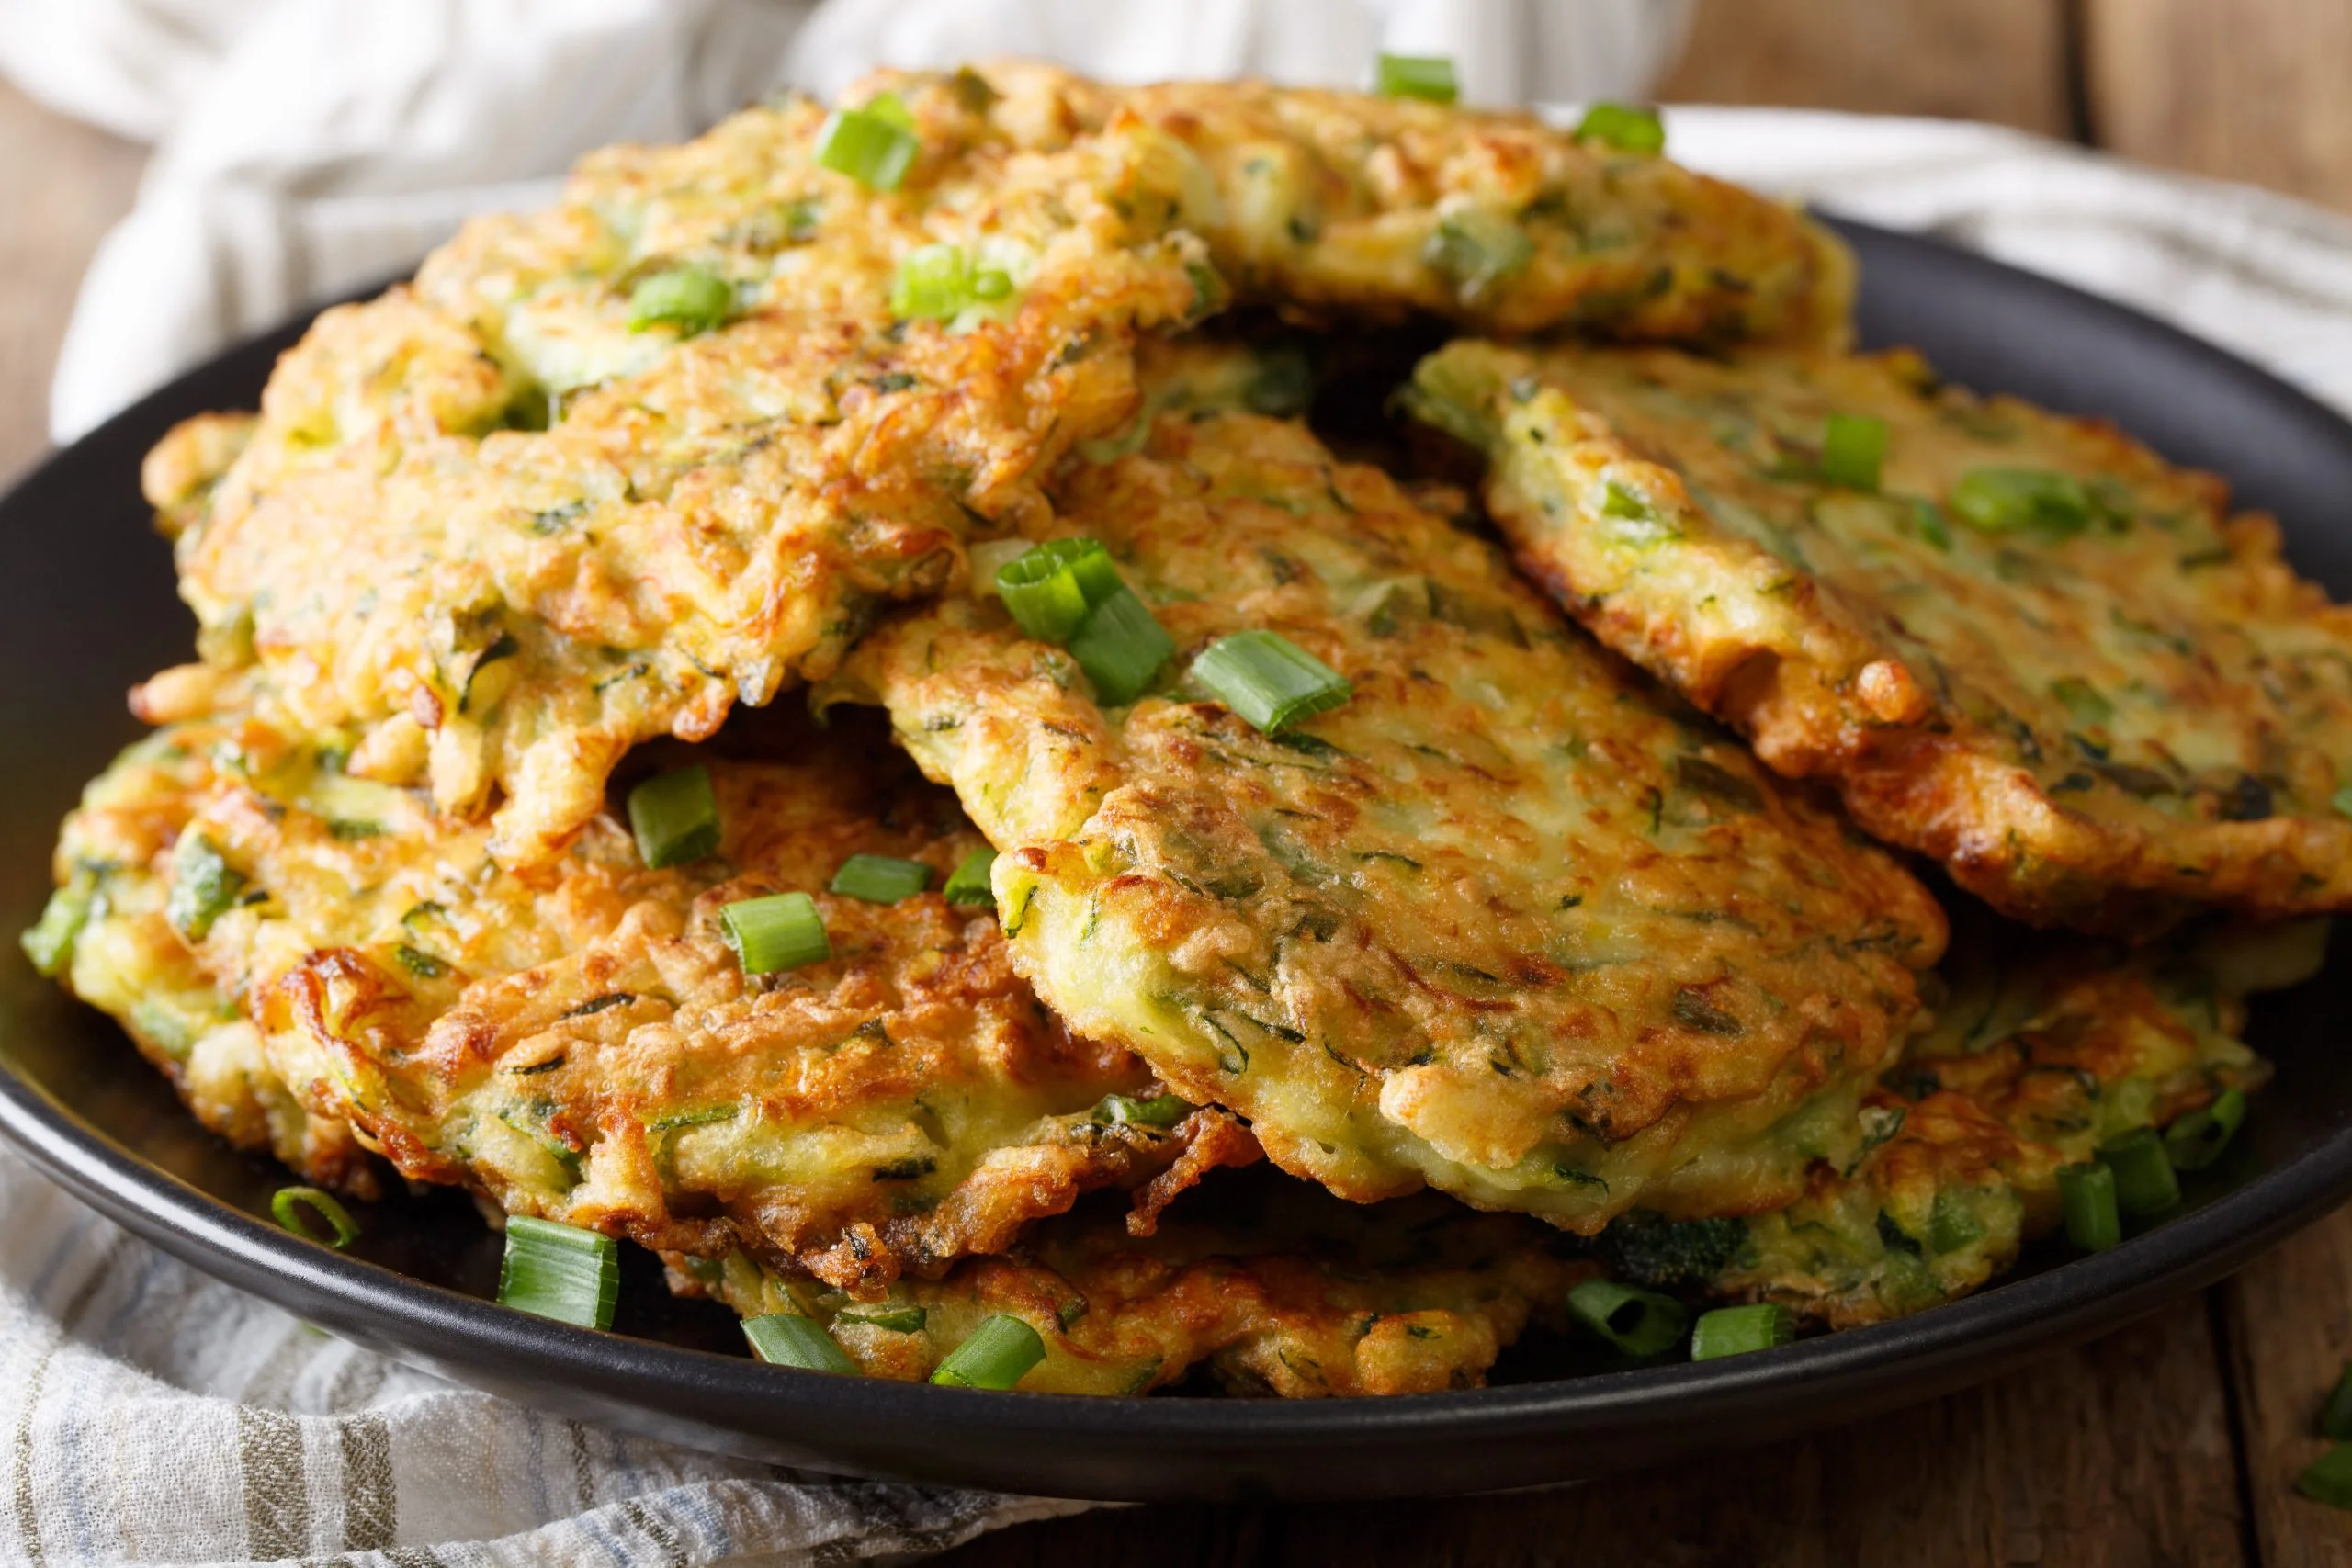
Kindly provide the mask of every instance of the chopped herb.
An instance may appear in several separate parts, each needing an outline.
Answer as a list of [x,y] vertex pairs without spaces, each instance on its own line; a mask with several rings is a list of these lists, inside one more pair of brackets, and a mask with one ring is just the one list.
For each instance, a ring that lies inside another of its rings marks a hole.
[[395,946],[395,957],[411,975],[423,979],[441,978],[447,974],[449,966],[443,961],[430,953],[405,942]]
[[1880,488],[1882,469],[1890,433],[1886,422],[1875,418],[1833,413],[1828,416],[1821,450],[1820,473],[1827,483],[1856,491],[1875,491]]
[[184,831],[175,849],[165,913],[167,921],[177,933],[189,942],[201,942],[221,914],[236,905],[248,885],[245,875],[229,867],[219,848],[200,833]]
[[1574,135],[1580,141],[1597,141],[1621,151],[1645,154],[1661,153],[1665,144],[1665,130],[1657,114],[1650,108],[1605,101],[1592,104],[1581,119]]
[[1379,93],[1389,97],[1407,97],[1442,104],[1454,103],[1459,96],[1454,62],[1448,57],[1396,55],[1384,52],[1377,57],[1375,79]]
[[922,149],[907,110],[894,95],[882,95],[863,107],[835,110],[823,124],[816,141],[815,160],[821,167],[847,175],[874,190],[888,191],[898,189]]
[[1442,218],[1424,247],[1421,259],[1451,282],[1464,303],[1476,304],[1498,284],[1525,270],[1536,254],[1533,243],[1510,219],[1485,209],[1466,209]]
[[657,273],[641,280],[631,292],[628,323],[631,332],[642,332],[659,324],[674,327],[682,336],[692,336],[717,329],[727,321],[735,308],[735,288],[724,279],[701,268],[683,267]]

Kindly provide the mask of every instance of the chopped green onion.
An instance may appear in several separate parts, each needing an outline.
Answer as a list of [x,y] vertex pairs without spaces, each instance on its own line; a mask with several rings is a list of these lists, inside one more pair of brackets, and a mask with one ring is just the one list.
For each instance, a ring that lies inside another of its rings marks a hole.
[[1928,1231],[1929,1246],[1939,1254],[1956,1252],[1982,1239],[1984,1233],[1984,1223],[1971,1207],[1951,1190],[1938,1192],[1931,1209]]
[[2057,539],[2085,531],[2092,521],[2094,502],[2081,482],[2064,474],[2044,470],[1990,467],[1972,469],[1954,483],[1948,499],[1951,509],[1972,526],[1984,533],[1997,534],[2030,529]]
[[2233,1088],[2223,1090],[2208,1107],[2188,1112],[2176,1120],[2165,1132],[2164,1142],[2172,1165],[2178,1170],[2194,1171],[2207,1168],[2222,1156],[2244,1121],[2248,1104],[2243,1091]]
[[1229,635],[1212,644],[1193,660],[1191,677],[1232,710],[1266,734],[1276,734],[1303,719],[1348,703],[1353,693],[1351,683],[1326,664],[1273,632],[1252,630]]
[[1941,508],[1927,499],[1914,497],[1910,502],[1912,523],[1920,538],[1932,548],[1948,553],[1951,547],[1951,535]]
[[538,1316],[599,1329],[610,1328],[617,1295],[619,1272],[618,1247],[615,1239],[593,1231],[525,1216],[509,1216],[498,1296],[500,1303]]
[[[341,1251],[360,1235],[360,1227],[345,1209],[334,1196],[315,1187],[295,1186],[279,1190],[272,1198],[271,1210],[274,1219],[285,1230],[307,1240],[317,1241]],[[325,1222],[333,1235],[320,1237],[312,1227],[301,1220],[300,1211],[306,1207]]]
[[1046,541],[997,569],[995,587],[1012,616],[1026,635],[1043,641],[1067,645],[1094,611],[1124,589],[1124,583],[1107,550],[1099,541],[1082,536]]
[[2347,1362],[2321,1410],[2318,1421],[2319,1435],[2338,1441],[2352,1440],[2352,1362]]
[[1686,1308],[1670,1297],[1602,1278],[1584,1281],[1571,1291],[1566,1301],[1573,1321],[1628,1356],[1644,1359],[1662,1354],[1679,1342],[1690,1320]]
[[820,166],[846,175],[877,191],[897,190],[913,164],[922,145],[913,132],[911,118],[898,101],[886,96],[861,108],[835,110],[825,121],[817,137],[814,159]]
[[1794,1338],[1793,1322],[1785,1305],[1769,1302],[1708,1311],[1701,1315],[1692,1328],[1690,1357],[1695,1361],[1758,1351],[1790,1343]]
[[2049,691],[2077,723],[2088,727],[2097,727],[2111,721],[2115,716],[2113,705],[2087,682],[2078,677],[2064,677],[2051,682]]
[[1046,1357],[1045,1344],[1035,1329],[1017,1316],[1000,1313],[988,1318],[936,1368],[930,1381],[936,1384],[978,1389],[1009,1390]]
[[1123,584],[1116,592],[1098,604],[1065,646],[1091,680],[1102,703],[1113,707],[1127,705],[1147,691],[1176,649],[1174,643],[1140,599]]
[[738,956],[745,976],[773,973],[826,961],[831,957],[830,942],[822,919],[808,893],[791,892],[728,904],[718,912],[723,938]]
[[849,856],[835,874],[829,889],[835,894],[879,904],[894,904],[927,889],[933,870],[922,862],[863,853]]
[[927,1324],[927,1309],[920,1305],[886,1303],[871,1306],[851,1306],[836,1314],[836,1322],[858,1325],[893,1333],[910,1333],[922,1331]]
[[1470,208],[1443,217],[1423,248],[1422,260],[1453,282],[1464,302],[1476,302],[1495,284],[1525,269],[1534,257],[1534,243],[1512,220],[1490,211]]
[[1147,1099],[1113,1094],[1106,1096],[1094,1109],[1091,1118],[1095,1122],[1116,1125],[1137,1125],[1164,1128],[1175,1125],[1194,1109],[1191,1103],[1171,1093]]
[[894,279],[889,301],[892,313],[901,317],[935,320],[952,319],[971,305],[1001,299],[1012,293],[1012,275],[999,268],[978,266],[969,253],[956,245],[933,244],[917,248],[903,258]]
[[695,863],[717,852],[721,842],[721,824],[707,767],[698,764],[646,779],[631,790],[627,809],[639,853],[648,869],[659,869]]
[[167,921],[177,933],[189,942],[201,942],[221,914],[233,907],[248,884],[244,875],[229,867],[219,848],[200,833],[184,831],[175,848],[165,912]]
[[1622,151],[1650,154],[1662,152],[1665,143],[1665,130],[1654,109],[1606,101],[1593,104],[1584,115],[1574,134],[1578,141],[1595,141]]
[[2142,1126],[2099,1145],[2098,1159],[2113,1172],[2117,1204],[2121,1213],[2141,1217],[2162,1213],[2179,1201],[2179,1183],[2161,1138],[2154,1129]]
[[945,884],[943,894],[946,902],[954,906],[992,906],[994,901],[990,874],[998,852],[986,846],[970,852],[957,866]]
[[814,1320],[798,1314],[778,1314],[747,1318],[742,1326],[747,1340],[759,1359],[768,1363],[823,1373],[857,1375],[857,1368],[835,1340]]
[[2352,1444],[2339,1443],[2329,1450],[2301,1472],[2295,1483],[2296,1490],[2304,1496],[2339,1509],[2352,1510]]
[[731,284],[707,270],[689,267],[668,270],[642,279],[631,293],[628,329],[639,333],[655,325],[671,325],[688,337],[723,326],[734,310],[735,297]]
[[2114,1172],[2107,1165],[2083,1163],[2062,1167],[2056,1174],[2066,1233],[2075,1245],[2086,1251],[2101,1251],[2118,1245],[2122,1237]]
[[915,118],[899,96],[893,93],[883,93],[877,95],[863,106],[864,112],[902,130],[911,132],[916,130]]
[[1823,479],[1830,484],[1857,491],[1874,491],[1880,488],[1883,464],[1889,439],[1889,428],[1885,422],[1875,418],[1833,413],[1828,416],[1821,451],[1820,468]]
[[53,891],[36,924],[22,933],[19,943],[37,971],[44,977],[53,978],[70,964],[74,943],[91,916],[95,890],[90,877],[78,873],[73,880]]
[[1458,85],[1453,62],[1448,57],[1396,55],[1383,52],[1377,58],[1375,81],[1380,95],[1392,97],[1408,97],[1449,105],[1458,98]]

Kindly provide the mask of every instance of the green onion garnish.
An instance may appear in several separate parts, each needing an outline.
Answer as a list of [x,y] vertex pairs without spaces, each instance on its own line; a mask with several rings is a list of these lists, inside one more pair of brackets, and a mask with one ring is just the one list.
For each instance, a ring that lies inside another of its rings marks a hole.
[[888,304],[895,316],[935,320],[952,319],[976,301],[1003,298],[1010,290],[1010,276],[997,269],[976,271],[967,252],[950,243],[919,247],[903,257],[893,282]]
[[2295,1483],[2296,1490],[2305,1496],[2340,1509],[2352,1510],[2352,1444],[2340,1443],[2333,1447],[2301,1472]]
[[[338,1250],[347,1247],[360,1235],[360,1227],[345,1209],[334,1196],[315,1187],[295,1186],[279,1190],[272,1198],[271,1210],[274,1219],[285,1230],[306,1240],[319,1242]],[[332,1235],[322,1236],[300,1216],[302,1208],[308,1208],[328,1225]]]
[[167,921],[176,932],[190,942],[202,941],[219,918],[236,903],[248,884],[243,874],[229,867],[219,848],[199,833],[184,831],[175,848],[165,912]]
[[1277,734],[1302,719],[1336,708],[1352,696],[1351,684],[1326,664],[1275,633],[1252,629],[1221,637],[1198,655],[1191,668],[1192,678],[1229,708],[1266,734]]
[[1091,1120],[1115,1125],[1136,1125],[1164,1128],[1176,1125],[1194,1108],[1180,1097],[1169,1093],[1146,1100],[1112,1093],[1105,1097],[1093,1110]]
[[1785,1305],[1769,1302],[1708,1311],[1701,1315],[1693,1325],[1690,1356],[1694,1361],[1758,1351],[1790,1343],[1794,1338],[1794,1324]]
[[72,881],[51,893],[37,923],[20,935],[20,945],[36,970],[45,978],[54,978],[70,963],[75,941],[90,919],[95,891],[88,877],[78,874]]
[[2174,1168],[2159,1135],[2152,1127],[2135,1128],[2102,1145],[2098,1151],[2098,1159],[2113,1172],[2117,1204],[2121,1213],[2141,1216],[2161,1213],[2179,1201],[2180,1191]]
[[1123,706],[1145,693],[1175,651],[1175,644],[1132,590],[1123,586],[1097,606],[1065,646],[1094,685],[1099,700],[1108,706]]
[[1449,105],[1458,98],[1458,85],[1453,63],[1450,58],[1439,56],[1411,56],[1383,53],[1377,57],[1375,80],[1378,92],[1384,96],[1413,98]]
[[692,336],[722,326],[733,311],[735,298],[732,285],[707,270],[689,267],[668,270],[647,277],[637,285],[630,297],[629,330],[639,333],[655,325],[673,325],[683,336]]
[[646,779],[632,789],[628,799],[628,812],[640,857],[650,870],[695,863],[718,852],[721,839],[721,824],[707,767],[698,764]]
[[1875,418],[1833,413],[1828,415],[1821,452],[1820,471],[1826,483],[1856,491],[1875,491],[1880,488],[1883,463],[1889,439],[1889,428],[1885,422]]
[[829,960],[832,954],[827,931],[809,894],[791,892],[727,904],[718,913],[723,939],[737,954],[745,976],[774,973]]
[[927,1308],[918,1304],[886,1303],[876,1305],[847,1307],[836,1314],[836,1322],[858,1325],[893,1333],[913,1333],[923,1329],[927,1322]]
[[925,891],[929,885],[933,869],[922,862],[858,852],[846,859],[836,873],[829,887],[831,893],[879,904],[893,904]]
[[1688,1310],[1671,1297],[1600,1278],[1583,1281],[1569,1292],[1567,1303],[1572,1320],[1629,1357],[1644,1359],[1662,1354],[1679,1343],[1689,1323]]
[[2216,1161],[2225,1150],[2245,1117],[2247,1100],[2242,1091],[2233,1088],[2223,1090],[2208,1107],[2188,1112],[2176,1120],[2164,1133],[2164,1141],[2170,1161],[2177,1169],[2188,1171],[2202,1170]]
[[498,1297],[501,1304],[547,1318],[600,1329],[610,1328],[617,1295],[619,1273],[618,1247],[615,1239],[593,1231],[525,1216],[509,1216]]
[[835,1340],[813,1319],[797,1314],[778,1314],[746,1318],[742,1326],[747,1340],[757,1357],[767,1363],[832,1374],[857,1375],[857,1368]]
[[814,159],[820,166],[853,178],[873,189],[887,191],[898,189],[922,148],[903,105],[886,96],[861,108],[835,110],[823,124],[817,139]]
[[2352,1362],[2347,1362],[2321,1410],[2318,1421],[2319,1435],[2338,1441],[2352,1440]]
[[1984,533],[1999,534],[2030,529],[2060,539],[2085,531],[2093,520],[2093,498],[2080,482],[2067,475],[2046,470],[1990,467],[1972,469],[1954,483],[1947,502],[1951,511],[1971,525]]
[[2063,1166],[2056,1174],[2066,1233],[2075,1246],[2088,1252],[2103,1251],[2119,1244],[2122,1236],[2114,1171],[2109,1167],[2094,1162]]
[[990,874],[998,852],[993,848],[982,847],[972,852],[959,863],[945,884],[943,894],[946,902],[954,906],[992,906],[994,901]]
[[995,575],[995,586],[1009,613],[1025,634],[1039,640],[1066,645],[1095,610],[1119,592],[1125,584],[1104,546],[1091,538],[1077,537],[1046,541],[999,568]]
[[1650,154],[1663,152],[1666,133],[1658,115],[1650,108],[1605,101],[1593,104],[1584,115],[1574,134],[1578,141],[1595,141],[1622,151]]
[[1423,247],[1422,259],[1453,284],[1464,301],[1476,302],[1495,284],[1525,269],[1534,257],[1535,244],[1509,217],[1473,208],[1444,216]]
[[988,1318],[936,1368],[930,1381],[936,1384],[978,1389],[1009,1390],[1046,1357],[1045,1344],[1035,1329],[1017,1316],[1000,1313]]

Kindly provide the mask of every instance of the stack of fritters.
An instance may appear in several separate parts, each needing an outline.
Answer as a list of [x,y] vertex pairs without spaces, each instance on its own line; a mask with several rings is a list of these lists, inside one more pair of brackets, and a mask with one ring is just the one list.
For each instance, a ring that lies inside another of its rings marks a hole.
[[[199,658],[133,694],[159,733],[124,753],[64,826],[56,897],[27,947],[128,1030],[210,1128],[336,1189],[369,1195],[391,1174],[661,1250],[679,1288],[818,1320],[865,1373],[925,1376],[989,1314],[1021,1316],[1047,1347],[1023,1388],[1139,1393],[1202,1367],[1232,1388],[1301,1396],[1464,1387],[1587,1276],[1792,1306],[1833,1327],[1914,1310],[1978,1286],[2054,1222],[2057,1168],[2264,1077],[2238,1033],[2245,992],[2308,971],[2324,930],[2208,928],[2333,911],[2351,896],[2352,626],[2278,561],[2274,530],[2109,431],[1939,388],[1914,358],[1844,356],[1849,258],[1804,217],[1662,160],[1509,115],[1249,84],[1111,89],[1034,64],[878,79],[851,97],[915,139],[902,181],[873,189],[817,156],[827,111],[800,98],[746,112],[684,148],[598,154],[548,212],[476,223],[386,298],[328,312],[280,363],[258,413],[193,420],[157,448],[145,475],[200,622]],[[1110,705],[1069,650],[1028,636],[994,592],[995,568],[1037,541],[1094,539],[1175,648],[1141,695]],[[1476,455],[1389,434],[1344,461],[1305,416],[1331,334],[1431,321],[1465,330],[1399,386],[1401,407]],[[1344,705],[1261,731],[1189,674],[1204,648],[1236,632],[1273,632],[1346,679]],[[721,833],[692,863],[649,868],[618,806],[645,777],[707,769]],[[746,974],[719,911],[791,891],[813,895],[831,956],[778,974]],[[1975,911],[1943,971],[1947,916],[1905,852],[2017,919],[2142,939],[2014,941]],[[885,904],[828,890],[853,854],[920,862],[932,889]],[[1823,449],[1832,416],[1880,423],[1884,476]],[[992,846],[994,905],[948,900],[949,873]],[[684,278],[698,310],[648,310],[647,285]],[[1441,482],[1483,457],[1483,498]]]

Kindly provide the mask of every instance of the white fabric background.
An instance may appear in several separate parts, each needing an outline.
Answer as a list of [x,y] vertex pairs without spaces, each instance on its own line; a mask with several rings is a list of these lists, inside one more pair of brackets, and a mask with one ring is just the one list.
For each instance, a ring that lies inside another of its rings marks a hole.
[[[1352,82],[1377,49],[1454,55],[1471,97],[1486,103],[1639,95],[1679,40],[1688,0],[1203,0],[1182,6],[1088,0],[0,0],[0,71],[55,107],[157,145],[136,209],[108,238],[82,290],[52,392],[53,429],[64,439],[229,341],[408,264],[470,211],[538,200],[571,156],[606,141],[681,138],[782,79],[831,92],[876,58],[915,65],[1018,51],[1057,56],[1116,79],[1259,71],[1293,80]],[[0,1561],[158,1565],[298,1559],[385,1564],[840,1562],[937,1551],[987,1529],[1078,1506],[800,1476],[582,1427],[447,1385],[325,1337],[133,1241],[0,1152]],[[2259,192],[2161,175],[2019,134],[1962,124],[1696,107],[1670,113],[1670,147],[1683,161],[1888,225],[1928,230],[2133,303],[2226,344],[2352,412],[2352,222]]]

